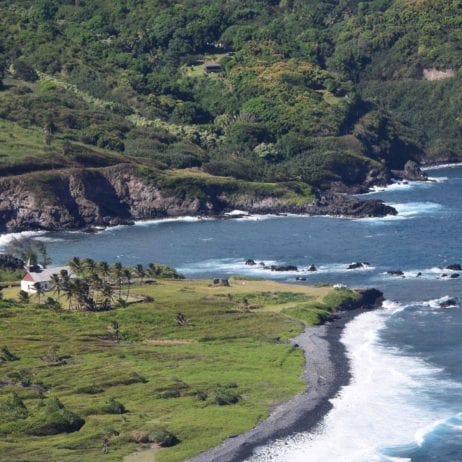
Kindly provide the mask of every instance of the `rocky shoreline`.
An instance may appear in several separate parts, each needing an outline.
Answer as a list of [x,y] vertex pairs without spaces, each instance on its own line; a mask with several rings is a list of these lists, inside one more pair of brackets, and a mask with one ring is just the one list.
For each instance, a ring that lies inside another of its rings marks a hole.
[[219,191],[213,196],[204,201],[197,198],[183,198],[167,195],[153,186],[144,183],[133,175],[120,173],[108,179],[99,175],[92,180],[80,175],[63,178],[59,178],[53,186],[55,190],[53,193],[58,200],[47,203],[31,185],[6,181],[0,184],[0,232],[16,232],[38,230],[56,231],[61,230],[79,230],[91,228],[133,224],[135,221],[188,216],[233,218],[226,214],[235,209],[244,210],[251,214],[302,214],[312,216],[337,216],[358,218],[396,215],[397,211],[378,200],[364,200],[331,191],[325,192],[312,202],[304,204],[295,204],[290,200],[279,197],[250,197],[245,194],[225,194]]
[[318,191],[314,201],[305,203],[276,194],[239,191],[226,191],[215,186],[201,192],[201,197],[170,192],[144,180],[139,175],[123,166],[112,167],[96,171],[73,171],[54,176],[46,185],[40,183],[42,177],[38,176],[28,183],[17,177],[3,178],[0,182],[0,232],[17,232],[35,230],[57,231],[62,230],[77,230],[133,224],[134,221],[189,216],[229,218],[226,214],[235,209],[244,210],[251,214],[303,214],[311,216],[332,216],[358,218],[379,217],[398,214],[396,210],[379,200],[364,200],[347,195],[367,192],[370,187],[390,184],[392,178],[406,179],[410,181],[428,179],[415,162],[408,162],[403,170],[384,175],[380,172],[372,170],[365,181],[359,185],[332,184],[328,191]]
[[303,377],[307,384],[307,390],[291,400],[276,407],[268,418],[260,423],[252,430],[244,434],[231,437],[219,446],[188,460],[188,462],[208,462],[212,460],[220,460],[220,462],[241,462],[252,456],[256,448],[292,434],[311,430],[317,426],[332,407],[329,400],[337,394],[340,388],[348,384],[351,379],[351,375],[349,371],[349,363],[344,346],[340,339],[346,324],[358,315],[370,309],[379,307],[383,300],[383,294],[375,289],[362,290],[360,299],[342,307],[332,320],[321,326],[307,327],[302,334],[291,341],[302,349],[306,359]]

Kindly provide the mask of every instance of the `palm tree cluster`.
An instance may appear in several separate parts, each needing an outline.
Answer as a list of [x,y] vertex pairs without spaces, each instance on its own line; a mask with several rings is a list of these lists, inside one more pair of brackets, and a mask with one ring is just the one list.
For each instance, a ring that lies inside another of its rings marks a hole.
[[51,282],[53,286],[54,293],[59,297],[63,294],[67,301],[68,309],[76,309],[95,310],[109,308],[112,295],[112,289],[109,285],[110,292],[105,299],[104,295],[106,292],[103,288],[96,285],[94,280],[87,278],[72,278],[66,269],[62,269],[59,274],[53,274],[51,277]]
[[153,277],[181,278],[176,270],[167,266],[150,263],[145,269],[140,263],[133,267],[123,266],[119,261],[111,265],[104,261],[98,262],[90,258],[81,259],[74,256],[69,263],[69,268],[76,277],[71,277],[67,270],[61,270],[60,274],[53,274],[51,280],[54,292],[59,297],[63,294],[68,302],[68,309],[80,309],[94,311],[111,309],[115,300],[120,305],[126,305],[130,295],[130,287],[134,278],[142,282],[146,276]]

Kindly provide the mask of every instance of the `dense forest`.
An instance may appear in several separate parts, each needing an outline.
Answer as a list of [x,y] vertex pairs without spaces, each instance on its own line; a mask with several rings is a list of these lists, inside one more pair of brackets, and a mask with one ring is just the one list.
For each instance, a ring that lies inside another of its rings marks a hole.
[[[253,182],[306,185],[317,192],[334,184],[361,184],[371,170],[402,169],[408,160],[429,162],[462,159],[460,118],[462,78],[459,69],[462,58],[462,0],[277,0],[209,0],[111,0],[28,0],[16,2],[0,1],[1,14],[0,23],[0,174],[9,175],[64,168],[93,168],[126,163],[161,184],[172,186],[172,171],[196,172],[213,177],[226,177]],[[216,72],[205,72],[205,64],[217,64]]]

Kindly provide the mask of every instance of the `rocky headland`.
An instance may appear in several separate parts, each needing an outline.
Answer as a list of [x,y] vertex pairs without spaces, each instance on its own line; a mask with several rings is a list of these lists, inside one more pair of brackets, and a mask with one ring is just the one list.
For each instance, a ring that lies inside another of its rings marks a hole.
[[[247,182],[243,188],[239,182],[195,182],[190,180],[179,182],[174,187],[153,181],[128,165],[120,164],[96,169],[69,169],[46,174],[39,172],[0,178],[0,230],[7,232],[42,229],[49,230],[82,229],[100,226],[111,226],[123,224],[131,224],[136,220],[188,216],[221,216],[234,209],[244,210],[252,214],[281,214],[285,213],[355,217],[379,217],[398,214],[396,210],[379,200],[362,200],[347,194],[363,192],[373,185],[382,185],[390,182],[391,176],[371,170],[360,184],[346,186],[333,183],[329,190],[315,191],[315,195],[306,197],[290,189],[284,190],[284,185],[274,190],[249,186]],[[414,180],[427,179],[415,163],[408,163],[403,171],[394,174],[394,178]]]

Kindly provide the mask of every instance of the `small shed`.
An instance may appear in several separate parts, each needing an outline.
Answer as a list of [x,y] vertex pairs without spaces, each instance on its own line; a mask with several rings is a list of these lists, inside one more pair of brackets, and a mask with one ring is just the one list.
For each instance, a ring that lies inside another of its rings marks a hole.
[[214,73],[218,73],[223,72],[223,68],[221,64],[217,63],[206,63],[204,66],[204,70],[206,74]]

